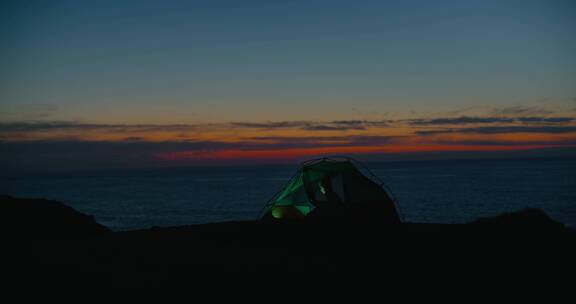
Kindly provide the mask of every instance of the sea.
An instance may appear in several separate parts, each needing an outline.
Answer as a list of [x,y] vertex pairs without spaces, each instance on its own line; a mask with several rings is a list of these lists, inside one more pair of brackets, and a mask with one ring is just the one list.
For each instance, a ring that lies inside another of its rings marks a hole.
[[[290,165],[248,165],[127,170],[117,170],[4,177],[0,178],[0,194],[26,198],[46,198],[60,201],[86,214],[93,215],[98,222],[117,231],[229,221],[250,220],[258,218],[266,202],[285,185],[298,169],[298,164]],[[541,158],[537,159],[495,159],[370,162],[363,165],[381,179],[395,196],[402,218],[408,222],[437,223],[461,223],[527,208],[541,208],[552,218],[572,228],[576,228],[576,158]]]

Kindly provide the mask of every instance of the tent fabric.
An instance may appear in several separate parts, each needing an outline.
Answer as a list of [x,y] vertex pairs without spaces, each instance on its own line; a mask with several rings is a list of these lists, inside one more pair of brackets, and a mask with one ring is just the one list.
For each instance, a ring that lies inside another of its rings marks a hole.
[[380,212],[380,218],[399,223],[399,217],[395,207],[395,203],[381,185],[360,172],[351,159],[345,158],[323,158],[304,163],[298,172],[278,194],[272,198],[265,208],[264,217],[276,219],[301,219],[321,210],[334,210],[338,209],[350,211],[368,207],[374,211]]

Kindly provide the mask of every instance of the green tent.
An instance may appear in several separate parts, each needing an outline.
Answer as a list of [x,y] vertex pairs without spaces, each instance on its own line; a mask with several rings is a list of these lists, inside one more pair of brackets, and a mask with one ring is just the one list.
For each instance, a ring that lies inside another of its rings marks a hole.
[[362,173],[356,166],[357,162],[349,158],[339,157],[331,157],[312,160],[304,163],[287,185],[268,202],[264,209],[263,214],[263,219],[302,219],[323,211],[343,210],[347,215],[357,215],[358,210],[366,211],[366,215],[375,216],[387,222],[401,222],[396,208],[395,202],[383,187],[381,182],[373,174],[366,170],[370,177]]

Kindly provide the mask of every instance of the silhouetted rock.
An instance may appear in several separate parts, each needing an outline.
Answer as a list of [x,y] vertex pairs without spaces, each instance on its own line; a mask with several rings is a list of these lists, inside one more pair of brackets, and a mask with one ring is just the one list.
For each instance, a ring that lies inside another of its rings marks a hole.
[[109,229],[97,223],[92,216],[85,215],[57,201],[42,199],[25,199],[15,198],[8,196],[0,196],[0,235],[11,238],[29,237],[36,238],[61,238],[91,236],[103,235],[111,231]]
[[526,226],[538,228],[564,228],[563,224],[554,220],[547,215],[543,210],[534,208],[528,208],[520,211],[505,213],[494,217],[486,218],[480,218],[470,223],[472,224],[479,225],[503,225]]

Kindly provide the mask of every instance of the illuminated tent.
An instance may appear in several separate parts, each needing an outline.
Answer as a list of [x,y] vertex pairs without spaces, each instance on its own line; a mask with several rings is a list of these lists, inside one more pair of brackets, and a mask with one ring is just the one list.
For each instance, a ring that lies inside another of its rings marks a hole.
[[357,162],[348,158],[340,157],[336,158],[324,158],[312,160],[304,163],[295,175],[280,192],[273,196],[264,209],[262,218],[270,220],[314,218],[318,216],[329,214],[339,217],[357,217],[375,219],[381,222],[394,223],[399,223],[400,221],[395,202],[384,188],[382,183],[373,174],[366,170],[370,177],[362,173],[356,166]]

